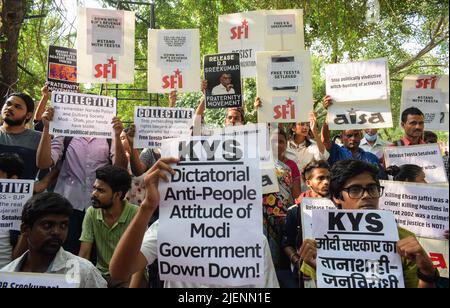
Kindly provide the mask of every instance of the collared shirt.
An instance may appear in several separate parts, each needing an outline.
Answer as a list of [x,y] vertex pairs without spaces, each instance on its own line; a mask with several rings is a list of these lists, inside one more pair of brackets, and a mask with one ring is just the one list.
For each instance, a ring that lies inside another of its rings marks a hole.
[[[114,156],[115,143],[113,139],[111,147],[111,151],[108,143],[106,139],[91,138],[93,139],[75,137],[71,141],[67,149],[66,156],[59,175],[56,186],[54,191],[69,199],[76,210],[84,211],[90,205],[90,201],[93,185],[96,179],[95,171],[99,168],[110,164]],[[52,142],[51,156],[55,166],[63,155],[64,145],[64,137],[55,137]]]
[[224,85],[220,84],[219,85],[213,88],[212,91],[211,95],[230,95],[235,94],[235,91],[232,87],[228,92],[227,89]]
[[137,211],[138,207],[129,203],[124,201],[124,205],[122,213],[116,223],[111,228],[107,225],[104,219],[102,209],[96,209],[92,207],[89,207],[84,218],[82,234],[79,241],[94,244],[95,242],[97,254],[97,267],[104,276],[109,275],[109,264],[115,249],[120,239],[133,219]]
[[327,160],[330,156],[329,152],[325,149],[323,154],[320,152],[318,147],[316,143],[311,140],[311,145],[306,146],[306,141],[299,144],[295,143],[295,141],[291,140],[288,143],[288,148],[286,153],[286,157],[295,161],[301,173],[305,166],[313,161]]
[[[158,245],[157,240],[159,224],[159,219],[148,229],[144,237],[141,248],[141,252],[147,260],[148,264],[152,264],[158,257]],[[279,288],[278,281],[276,275],[275,268],[272,261],[269,245],[267,240],[264,236],[264,258],[265,266],[264,270],[265,276],[264,284],[257,286],[245,286],[241,288]],[[178,281],[167,281],[163,284],[165,288],[227,288],[227,286],[213,285],[208,285],[196,283],[189,283]]]
[[361,141],[361,142],[359,147],[364,150],[364,151],[369,152],[377,156],[377,158],[381,160],[383,158],[384,154],[384,148],[390,144],[380,138],[377,138],[377,139],[373,145],[369,144],[369,143],[364,137]]
[[[79,276],[79,288],[106,288],[107,284],[99,272],[91,262],[67,252],[61,247],[48,269],[46,273],[57,274],[71,275],[71,278],[78,278],[77,276],[73,277],[73,275],[76,275],[76,270],[79,270],[78,274]],[[20,272],[24,262],[28,254],[28,250],[27,252],[0,270],[4,272]]]
[[[404,146],[409,146],[411,145],[411,141],[406,137],[408,136],[404,136],[401,140],[402,141]],[[426,142],[422,139],[420,139],[418,144],[426,144]]]

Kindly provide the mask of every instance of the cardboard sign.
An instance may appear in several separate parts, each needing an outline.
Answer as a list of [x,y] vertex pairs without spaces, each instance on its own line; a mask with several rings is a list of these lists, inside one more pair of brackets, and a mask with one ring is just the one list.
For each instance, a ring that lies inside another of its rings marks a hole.
[[35,273],[7,272],[0,272],[0,288],[13,289],[44,289],[49,288],[54,289],[58,288],[67,289],[78,288],[80,284],[68,281],[67,282],[66,275],[58,274],[39,274]]
[[48,64],[47,79],[49,91],[72,92],[79,93],[79,85],[77,82],[77,53],[76,49],[54,46],[49,46],[48,57]]
[[80,137],[90,137],[112,139],[113,137],[112,119],[116,116],[116,109],[117,107],[116,98],[104,96],[100,96],[81,94],[62,92],[52,92],[52,105],[55,111],[53,121],[50,122],[50,134],[63,136]]
[[78,72],[78,82],[83,83],[96,83],[129,84],[134,83],[135,47],[135,12],[113,10],[84,8],[78,7],[78,14],[77,41],[77,56],[78,62],[84,65],[79,65]]
[[22,211],[25,204],[33,195],[34,181],[32,180],[22,180],[0,179],[0,232],[5,232],[12,230],[20,231]]
[[198,29],[168,30],[157,30],[149,29],[148,32],[148,60],[148,93],[168,93],[175,91],[182,93],[196,92],[200,91],[200,35]]
[[262,52],[257,54],[257,95],[262,99],[262,107],[258,109],[258,121],[264,123],[278,123],[309,122],[309,115],[313,108],[312,82],[311,69],[311,62],[309,52]]
[[425,116],[425,126],[426,130],[441,131],[448,131],[449,125],[449,80],[448,75],[413,75],[411,76],[406,76],[402,84],[402,94],[401,113],[406,109],[410,107],[415,107],[421,110]]
[[208,87],[206,91],[206,108],[219,108],[242,107],[242,91],[240,67],[239,53],[234,53],[232,54],[222,54],[205,56],[204,65],[204,69],[205,79],[208,83]]

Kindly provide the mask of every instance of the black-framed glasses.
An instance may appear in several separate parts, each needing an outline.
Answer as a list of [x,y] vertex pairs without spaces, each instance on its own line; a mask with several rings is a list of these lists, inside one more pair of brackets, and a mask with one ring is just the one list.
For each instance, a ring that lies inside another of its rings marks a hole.
[[384,187],[377,184],[371,184],[365,187],[364,187],[360,185],[355,185],[345,188],[341,190],[346,191],[351,199],[361,199],[365,193],[366,192],[368,193],[370,197],[374,198],[378,198],[382,196],[384,189]]

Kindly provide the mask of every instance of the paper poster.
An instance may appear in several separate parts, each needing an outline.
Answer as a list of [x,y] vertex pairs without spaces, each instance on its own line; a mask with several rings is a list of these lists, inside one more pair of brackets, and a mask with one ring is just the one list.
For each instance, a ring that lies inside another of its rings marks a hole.
[[387,211],[357,210],[314,210],[312,215],[313,227],[313,235],[317,244],[317,284],[319,288],[404,288],[404,283],[401,257],[397,252],[397,244],[399,237],[396,223],[393,214]]
[[83,64],[78,66],[78,83],[98,83],[129,84],[134,83],[135,45],[135,16],[134,12],[114,10],[82,8],[78,7],[78,14],[77,41],[77,56],[78,62]]
[[204,63],[204,78],[209,83],[206,92],[206,108],[219,108],[242,107],[243,102],[242,97],[242,93],[241,76],[239,54],[237,53],[230,54],[221,54],[205,56]]
[[168,30],[158,30],[148,29],[148,41],[149,51],[148,60],[148,93],[168,93],[175,91],[182,93],[196,92],[200,91],[200,35],[198,29]]
[[90,137],[112,139],[113,137],[112,119],[116,116],[116,98],[111,97],[82,94],[58,92],[52,92],[52,105],[54,109],[54,117],[50,124],[50,134],[60,136],[83,137]]
[[301,215],[302,229],[303,239],[313,239],[312,224],[312,216],[313,210],[319,210],[336,209],[336,207],[330,199],[326,198],[303,198],[299,209],[301,209]]
[[426,238],[417,238],[419,242],[424,249],[428,254],[436,269],[438,269],[441,277],[445,278],[449,278],[449,240],[438,240]]
[[309,52],[297,51],[299,52],[262,52],[257,54],[257,94],[261,99],[262,103],[262,107],[258,109],[258,121],[264,123],[288,123],[309,122],[309,115],[313,108],[311,61]]
[[386,103],[375,104],[369,103],[362,104],[358,103],[339,103],[330,107],[327,115],[327,119],[330,130],[340,130],[363,129],[367,129],[371,128],[373,129],[393,127],[393,123],[391,109],[390,105]]
[[32,273],[12,272],[14,273],[6,272],[0,272],[0,289],[59,289],[70,289],[79,287],[79,282],[72,281],[68,281],[67,276],[62,274],[50,274]]
[[48,64],[47,79],[49,91],[72,92],[79,92],[79,85],[77,82],[77,51],[74,49],[55,46],[49,46],[48,57]]
[[411,75],[404,78],[402,85],[402,95],[401,112],[410,107],[415,107],[421,110],[425,116],[425,130],[442,131],[448,131],[449,125],[449,82],[448,75]]
[[406,164],[413,164],[422,167],[426,175],[425,179],[428,184],[441,183],[448,182],[446,171],[444,164],[442,155],[438,144],[427,144],[425,145],[420,145],[397,147],[384,147],[384,153],[385,163],[387,167],[395,165],[399,167]]
[[[170,177],[169,183],[160,183],[160,225],[158,233],[159,269],[162,281],[178,281],[226,286],[262,285],[264,280],[264,244],[262,228],[262,192],[261,173],[259,167],[259,157],[254,157],[246,150],[252,147],[245,144],[245,136],[230,136],[195,137],[190,139],[180,139],[164,143],[162,149],[162,157],[180,157],[181,161],[174,168],[176,174]],[[254,148],[251,153],[258,153]]]
[[136,132],[134,140],[134,148],[140,149],[151,148],[161,148],[163,140],[174,138],[179,138],[184,135],[189,137],[191,134],[191,129],[193,122],[194,109],[174,108],[144,107],[139,107],[135,106],[134,121],[136,128]]
[[381,185],[384,186],[384,193],[380,200],[380,209],[389,210],[394,213],[398,224],[405,229],[409,230],[417,236],[444,240],[445,231],[449,230],[449,195],[448,186],[401,182],[382,181]]
[[268,51],[291,51],[304,50],[303,10],[280,10],[278,11],[255,11],[219,16],[219,53],[239,53],[241,61],[242,75],[243,78],[251,78],[256,77],[256,56],[257,52]]
[[22,211],[25,204],[33,195],[34,180],[23,180],[1,179],[0,180],[0,232],[7,232],[10,230],[20,231]]

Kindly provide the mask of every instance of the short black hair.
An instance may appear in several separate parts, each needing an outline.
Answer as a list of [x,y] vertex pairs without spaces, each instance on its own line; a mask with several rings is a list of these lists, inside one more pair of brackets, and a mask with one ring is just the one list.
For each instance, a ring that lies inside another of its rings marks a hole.
[[13,93],[9,95],[8,94],[7,100],[11,97],[15,96],[20,98],[25,102],[27,109],[27,113],[30,112],[34,112],[34,100],[27,94],[17,92],[19,93]]
[[431,131],[425,131],[423,135],[423,137],[424,141],[428,143],[428,139],[433,138],[437,140],[438,140],[438,138],[437,134]]
[[132,180],[130,175],[127,170],[113,165],[107,165],[109,166],[102,167],[96,170],[96,179],[100,180],[104,182],[109,185],[113,192],[119,192],[123,193],[121,199],[123,200],[130,189]]
[[50,215],[63,215],[69,217],[73,214],[73,207],[69,201],[64,197],[56,193],[47,192],[45,193],[37,194],[27,201],[23,208],[22,215],[22,224],[32,228],[36,221],[42,217]]
[[394,181],[409,182],[414,182],[417,177],[423,172],[423,168],[417,165],[411,164],[404,164],[399,167],[394,165],[387,168],[386,171],[387,174],[393,176]]
[[402,112],[401,119],[402,123],[406,123],[407,119],[409,115],[413,115],[424,116],[423,112],[419,109],[415,107],[411,107],[406,109]]
[[6,173],[8,179],[14,177],[12,176],[17,176],[17,178],[21,178],[25,168],[25,166],[24,162],[20,156],[14,153],[0,153],[0,170]]
[[376,166],[367,162],[358,160],[342,160],[335,163],[331,169],[331,178],[329,188],[330,196],[337,199],[341,199],[342,190],[344,187],[346,182],[355,177],[361,174],[365,173],[369,173],[378,185],[379,183],[378,174],[380,170]]
[[330,170],[330,166],[327,161],[321,160],[319,161],[313,161],[306,165],[302,170],[302,178],[303,182],[305,182],[310,179],[311,174],[312,174],[315,169],[325,169]]

